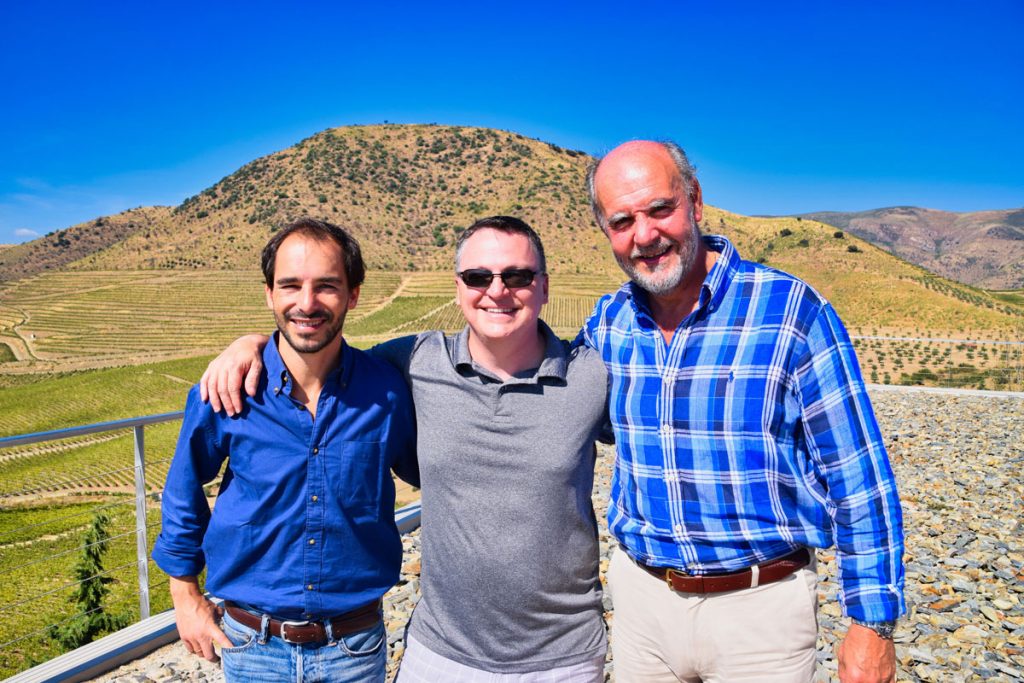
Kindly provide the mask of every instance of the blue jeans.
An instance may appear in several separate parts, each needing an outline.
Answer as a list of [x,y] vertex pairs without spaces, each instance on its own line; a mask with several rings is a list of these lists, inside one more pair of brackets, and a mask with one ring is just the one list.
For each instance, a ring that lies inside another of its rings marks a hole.
[[268,683],[314,683],[325,681],[344,683],[384,683],[387,652],[384,624],[380,623],[370,629],[341,637],[324,644],[291,644],[265,633],[246,627],[225,614],[221,626],[226,636],[236,645],[220,651],[226,680],[231,683],[239,682]]

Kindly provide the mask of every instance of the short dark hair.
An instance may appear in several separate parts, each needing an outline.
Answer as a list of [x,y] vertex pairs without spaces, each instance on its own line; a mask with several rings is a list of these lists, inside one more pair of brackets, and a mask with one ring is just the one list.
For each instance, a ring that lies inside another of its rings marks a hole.
[[[685,152],[677,143],[670,141],[653,141],[664,149],[672,159],[682,181],[688,201],[693,201],[694,185],[696,177],[696,168],[689,160]],[[593,160],[588,166],[586,176],[586,184],[590,205],[596,221],[601,229],[605,230],[605,217],[596,197],[596,185],[595,181],[596,173],[604,157],[602,156]]]
[[484,229],[491,229],[510,234],[516,234],[526,236],[537,256],[539,272],[546,273],[546,260],[542,243],[538,234],[524,221],[518,218],[507,216],[491,216],[477,221],[460,234],[456,242],[455,266],[458,270],[465,243],[473,234]]
[[306,217],[295,221],[273,235],[262,250],[261,265],[267,287],[273,288],[276,255],[282,242],[293,234],[299,234],[318,241],[333,241],[341,248],[347,285],[350,290],[362,285],[365,277],[365,266],[359,244],[345,229],[327,222]]

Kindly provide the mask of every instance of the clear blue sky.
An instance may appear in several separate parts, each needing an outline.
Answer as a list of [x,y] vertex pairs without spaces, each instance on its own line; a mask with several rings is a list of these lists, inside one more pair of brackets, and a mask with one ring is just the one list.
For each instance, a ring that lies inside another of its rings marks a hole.
[[902,204],[961,211],[1024,206],[1024,2],[727,2],[445,3],[239,2],[78,2],[2,2],[0,19],[0,243],[20,242],[52,230],[136,206],[179,203],[256,157],[281,149],[325,128],[355,123],[426,122],[497,127],[596,154],[628,138],[673,138],[685,147],[697,165],[708,203],[745,214],[867,209]]

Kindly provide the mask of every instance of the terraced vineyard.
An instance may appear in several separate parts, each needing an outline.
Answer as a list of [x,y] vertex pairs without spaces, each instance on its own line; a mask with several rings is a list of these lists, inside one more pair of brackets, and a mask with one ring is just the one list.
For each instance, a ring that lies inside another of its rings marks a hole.
[[[184,356],[218,349],[243,331],[265,330],[273,322],[265,304],[261,275],[256,271],[210,271],[199,273],[150,272],[81,272],[51,273],[20,281],[4,291],[0,319],[0,337],[15,338],[28,349],[25,364],[36,361],[53,368],[101,366],[115,362],[132,363],[164,357]],[[401,273],[375,273],[363,287],[359,306],[352,312],[351,321],[355,322],[385,303],[403,281]]]
[[[262,282],[258,271],[150,271],[96,272],[49,273],[7,285],[0,293],[0,374],[67,370],[129,364],[216,352],[242,333],[268,330],[273,322],[265,306]],[[902,285],[918,289],[919,310],[929,312],[919,326],[909,322],[899,327],[871,325],[880,318],[914,319],[901,311],[903,295],[887,288],[867,289],[857,283],[863,274],[836,272],[824,293],[834,298],[853,335],[1015,341],[1024,340],[1024,312],[1017,293],[1004,293],[997,298],[965,286],[932,278],[905,278]],[[857,340],[866,379],[883,383],[920,383],[1008,389],[1021,386],[1021,347],[988,344]],[[454,301],[454,275],[450,272],[392,272],[370,271],[357,306],[346,321],[346,336],[353,344],[364,345],[427,329],[460,330],[464,321]],[[618,288],[619,279],[606,275],[558,273],[551,276],[550,299],[542,315],[561,337],[573,338],[600,295]],[[863,292],[854,298],[847,292]]]
[[1019,391],[1024,390],[1024,346],[981,342],[951,342],[932,339],[910,340],[861,338],[853,340],[865,379],[873,383],[959,387]]
[[[262,281],[258,271],[128,272],[80,272],[48,273],[15,283],[0,294],[0,344],[11,339],[12,353],[0,357],[0,372],[97,367],[214,352],[244,332],[267,330],[273,323],[265,305]],[[454,276],[450,273],[397,273],[376,271],[369,273],[358,303],[346,322],[346,336],[352,340],[369,342],[428,329],[458,330],[463,322],[454,302]],[[544,315],[550,324],[566,336],[573,336],[600,294],[618,285],[607,276],[561,275],[554,278],[551,301]]]

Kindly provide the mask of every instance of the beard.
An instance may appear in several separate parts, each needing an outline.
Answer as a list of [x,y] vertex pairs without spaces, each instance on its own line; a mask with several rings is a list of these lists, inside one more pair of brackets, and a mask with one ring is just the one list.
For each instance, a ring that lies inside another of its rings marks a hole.
[[[634,283],[652,295],[661,296],[669,294],[681,284],[696,262],[699,251],[700,234],[696,222],[694,212],[691,208],[690,217],[691,232],[688,239],[681,242],[662,236],[657,243],[641,248],[635,247],[630,254],[628,260],[616,255],[616,259],[620,267]],[[635,260],[659,254],[667,250],[675,252],[676,258],[668,262],[661,263],[651,269],[642,270]]]
[[[315,353],[323,349],[334,341],[342,330],[345,317],[344,313],[335,318],[325,311],[311,315],[307,315],[298,310],[294,314],[290,313],[282,315],[275,313],[275,319],[278,329],[291,347],[298,353],[310,354]],[[304,333],[291,328],[289,323],[293,317],[315,320],[323,320],[324,324],[317,328]]]

